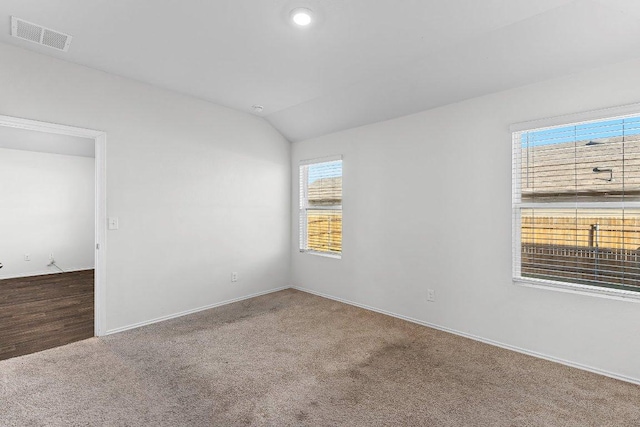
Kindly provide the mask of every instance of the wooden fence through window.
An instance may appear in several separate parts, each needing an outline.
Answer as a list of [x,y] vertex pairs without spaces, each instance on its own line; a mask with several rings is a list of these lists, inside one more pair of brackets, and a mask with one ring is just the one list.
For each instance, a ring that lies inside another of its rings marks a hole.
[[314,250],[318,251],[340,253],[342,250],[342,211],[308,211],[307,218],[307,246],[309,250]]
[[577,283],[602,285],[614,287],[627,287],[640,290],[640,254],[637,250],[571,246],[549,245],[542,245],[523,243],[521,254],[521,276],[526,277],[533,277]]

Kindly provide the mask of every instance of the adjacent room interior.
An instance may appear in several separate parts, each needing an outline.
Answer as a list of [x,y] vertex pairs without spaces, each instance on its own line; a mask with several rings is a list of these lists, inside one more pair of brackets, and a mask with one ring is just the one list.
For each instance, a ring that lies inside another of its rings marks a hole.
[[3,184],[4,209],[0,213],[3,235],[0,241],[0,251],[3,255],[0,271],[0,343],[0,360],[31,353],[89,338],[94,336],[94,265],[95,217],[95,153],[94,140],[4,126],[0,126],[0,180]]
[[312,0],[173,2],[6,1],[0,4],[0,425],[283,425],[604,425],[640,425],[640,5],[631,0],[365,1],[331,2]]

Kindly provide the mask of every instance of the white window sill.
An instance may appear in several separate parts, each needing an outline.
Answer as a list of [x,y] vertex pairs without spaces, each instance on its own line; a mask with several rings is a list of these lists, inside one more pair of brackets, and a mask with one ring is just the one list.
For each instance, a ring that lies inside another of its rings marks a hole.
[[582,295],[612,299],[634,302],[640,302],[640,292],[629,291],[625,290],[601,287],[576,284],[565,282],[558,282],[549,280],[518,277],[513,277],[513,283],[521,286],[542,289],[564,292]]
[[341,259],[341,254],[330,253],[328,252],[323,252],[307,250],[301,250],[300,252],[305,254],[309,254],[318,256],[323,257],[337,259]]

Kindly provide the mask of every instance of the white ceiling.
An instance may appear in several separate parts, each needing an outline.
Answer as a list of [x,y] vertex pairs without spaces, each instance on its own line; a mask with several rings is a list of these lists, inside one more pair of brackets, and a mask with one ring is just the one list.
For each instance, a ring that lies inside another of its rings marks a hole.
[[[640,57],[640,0],[173,0],[0,0],[0,41],[102,70],[157,85],[250,113],[252,104],[264,105],[262,115],[292,142],[407,114],[477,96],[591,68]],[[68,53],[62,53],[10,37],[10,16],[14,16],[75,36]],[[310,7],[319,19],[311,28],[296,28],[288,22],[289,11],[298,6]]]
[[92,139],[49,133],[2,126],[0,126],[0,148],[57,154],[86,157],[95,157],[95,143]]

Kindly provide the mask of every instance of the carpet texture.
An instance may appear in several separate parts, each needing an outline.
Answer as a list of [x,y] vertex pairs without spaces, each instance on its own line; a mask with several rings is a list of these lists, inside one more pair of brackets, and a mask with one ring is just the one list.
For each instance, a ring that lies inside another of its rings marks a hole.
[[0,362],[0,426],[377,426],[386,425],[431,426],[640,426],[640,386],[634,385],[512,352],[294,290],[287,290],[99,339],[94,338],[43,352]]

